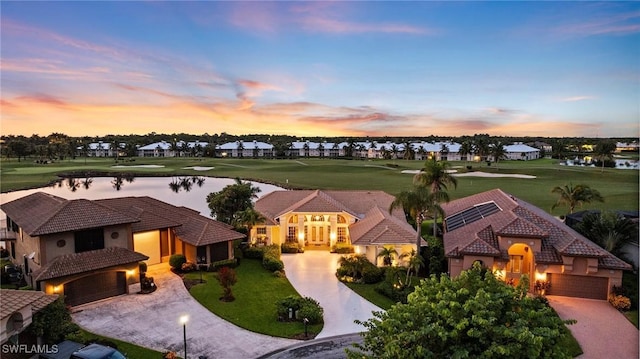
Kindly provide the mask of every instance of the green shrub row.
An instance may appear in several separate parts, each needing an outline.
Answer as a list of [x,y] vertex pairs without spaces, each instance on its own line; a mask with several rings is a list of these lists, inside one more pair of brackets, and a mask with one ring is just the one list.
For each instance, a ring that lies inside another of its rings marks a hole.
[[281,254],[280,246],[275,244],[263,247],[263,253],[262,264],[265,269],[272,272],[281,271],[284,269],[284,264],[280,258]]
[[334,253],[343,254],[347,254],[354,253],[355,251],[353,246],[348,244],[336,244],[331,247],[331,252]]
[[243,254],[244,258],[257,259],[261,259],[263,258],[264,250],[265,247],[247,247],[243,249]]
[[281,252],[284,253],[303,253],[304,251],[304,247],[300,246],[297,242],[286,242],[288,243],[283,243],[281,246]]
[[341,257],[339,261],[339,266],[336,272],[336,276],[342,281],[372,284],[382,281],[385,275],[385,268],[379,268],[368,260],[365,255],[359,254],[361,255],[350,255]]
[[236,268],[239,264],[238,260],[235,258],[231,259],[223,260],[212,262],[209,266],[209,271],[211,271],[216,272],[223,267],[234,268]]
[[[282,321],[302,321],[306,318],[308,320],[308,324],[317,324],[323,322],[323,309],[315,299],[309,297],[289,296],[280,300],[276,303],[278,318]],[[292,317],[289,317],[290,313]]]

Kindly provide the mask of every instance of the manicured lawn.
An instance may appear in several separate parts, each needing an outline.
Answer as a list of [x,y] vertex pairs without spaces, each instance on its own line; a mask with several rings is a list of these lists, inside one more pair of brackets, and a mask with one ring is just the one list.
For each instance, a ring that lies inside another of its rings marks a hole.
[[122,352],[129,359],[162,358],[162,353],[154,350],[143,347],[130,343],[116,339],[95,334],[82,329],[80,329],[78,333],[67,337],[68,340],[70,340],[81,343],[86,343],[90,341],[107,342],[113,342],[117,347],[118,351]]
[[624,314],[631,323],[634,324],[634,325],[637,329],[639,325],[639,314],[638,310],[634,310],[626,312]]
[[[74,160],[66,160],[51,164],[37,164],[30,160],[18,162],[14,159],[0,159],[0,190],[5,191],[41,186],[56,179],[58,174],[91,171],[107,175],[126,172],[142,176],[170,176],[179,174],[249,179],[292,188],[305,188],[382,190],[394,195],[411,187],[412,175],[401,171],[421,169],[424,161],[388,160],[359,160],[300,158],[296,160],[187,158],[137,158],[132,162],[122,162],[118,165],[132,166],[137,165],[161,165],[163,168],[113,168],[114,159],[90,159],[78,158]],[[605,169],[603,174],[600,168],[559,166],[558,160],[543,159],[532,161],[501,161],[498,168],[477,163],[450,162],[460,172],[467,172],[466,165],[472,165],[472,171],[480,170],[485,172],[535,175],[537,179],[458,177],[458,188],[448,191],[452,200],[494,188],[500,188],[555,215],[565,214],[568,210],[562,206],[551,212],[551,207],[557,198],[550,192],[553,187],[568,184],[584,183],[601,192],[605,199],[605,203],[594,203],[583,208],[639,210],[639,170]],[[215,167],[209,171],[203,172],[183,168],[192,166]]]
[[[304,324],[300,322],[278,322],[275,303],[279,300],[290,295],[299,295],[286,278],[279,278],[264,269],[259,260],[243,259],[240,266],[236,270],[238,281],[232,288],[236,299],[232,302],[223,302],[218,299],[222,296],[222,288],[214,277],[215,273],[207,272],[202,275],[206,283],[193,286],[190,291],[193,297],[212,312],[222,318],[238,326],[255,332],[278,337],[293,338],[304,334]],[[310,335],[319,333],[322,329],[323,324],[309,326],[308,331]],[[201,275],[197,272],[187,273],[186,278],[198,280]]]

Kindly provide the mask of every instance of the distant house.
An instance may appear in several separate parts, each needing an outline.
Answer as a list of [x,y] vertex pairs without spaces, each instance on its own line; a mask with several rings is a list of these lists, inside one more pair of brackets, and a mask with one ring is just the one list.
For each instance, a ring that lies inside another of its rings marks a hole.
[[274,149],[273,145],[267,143],[254,140],[254,141],[241,141],[229,142],[216,147],[216,152],[220,157],[239,158],[269,158],[274,155],[273,151]]
[[206,263],[233,258],[233,241],[246,236],[233,230],[230,226],[201,215],[196,211],[183,207],[177,207],[149,197],[127,197],[91,201],[86,199],[68,200],[41,192],[32,194],[1,205],[1,209],[6,213],[8,233],[11,240],[7,241],[12,261],[22,266],[28,284],[47,293],[64,294],[67,304],[76,305],[130,292],[132,286],[139,282],[138,263],[142,261],[152,264],[168,261],[170,254],[184,254],[189,262]]
[[201,156],[204,150],[208,146],[208,142],[196,141],[187,142],[183,141],[177,141],[172,143],[164,141],[158,142],[139,147],[137,151],[139,157],[174,157],[197,156]]
[[444,227],[445,232],[443,236],[445,255],[448,259],[450,276],[456,276],[477,262],[490,269],[507,282],[517,283],[524,274],[530,278],[530,289],[533,290],[536,281],[547,281],[551,286],[547,294],[598,299],[606,299],[613,286],[620,286],[622,282],[622,271],[633,269],[630,265],[612,255],[546,212],[499,189],[489,191],[452,201],[442,205],[445,212]]
[[532,147],[521,143],[515,143],[515,144],[503,146],[505,150],[507,159],[512,160],[526,160],[524,161],[539,159],[541,151],[537,148]]
[[384,247],[394,247],[399,254],[414,249],[418,233],[406,221],[403,210],[399,209],[389,212],[389,208],[395,197],[381,191],[339,191],[317,190],[297,190],[293,191],[274,191],[257,200],[255,207],[266,219],[266,223],[253,226],[249,240],[255,243],[272,244],[295,243],[306,249],[330,250],[337,246],[353,246],[356,253],[365,254],[371,262],[381,264],[378,254]]
[[[24,333],[31,323],[34,315],[57,299],[58,295],[48,295],[40,291],[0,289],[0,298],[2,298],[2,306],[0,306],[0,344],[4,344],[10,340],[22,344],[39,344],[32,338]],[[3,351],[3,354],[9,354]]]

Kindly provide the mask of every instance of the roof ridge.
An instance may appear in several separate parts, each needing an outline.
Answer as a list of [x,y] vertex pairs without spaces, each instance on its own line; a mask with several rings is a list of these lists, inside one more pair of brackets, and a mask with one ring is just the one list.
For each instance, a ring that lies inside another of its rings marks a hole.
[[62,210],[68,206],[71,201],[70,200],[62,199],[65,201],[60,202],[56,209],[55,207],[52,211],[47,217],[42,218],[42,220],[37,227],[32,230],[29,234],[36,233],[56,215],[62,211]]

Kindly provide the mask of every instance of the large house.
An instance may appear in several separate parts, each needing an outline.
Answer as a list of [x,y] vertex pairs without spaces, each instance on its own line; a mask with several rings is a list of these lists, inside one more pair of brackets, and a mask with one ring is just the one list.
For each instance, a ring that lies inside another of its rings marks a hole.
[[407,223],[402,209],[396,209],[389,213],[389,208],[395,197],[381,191],[294,190],[296,191],[274,191],[257,200],[255,207],[266,219],[265,223],[254,226],[250,234],[250,241],[255,243],[272,244],[295,243],[306,249],[330,250],[336,246],[353,246],[356,253],[365,254],[371,262],[381,264],[378,254],[383,247],[394,247],[398,253],[407,252],[415,248],[418,233]]
[[67,304],[76,305],[134,291],[139,280],[138,267],[140,260],[150,264],[166,262],[172,254],[184,254],[189,262],[206,263],[233,258],[233,240],[246,237],[230,226],[201,215],[196,211],[183,207],[177,207],[149,197],[127,197],[91,201],[86,199],[68,200],[41,192],[35,193],[1,205],[1,209],[7,214],[7,226],[12,238],[8,242],[8,250],[13,261],[22,266],[28,284],[48,294],[64,294]]
[[620,286],[622,282],[622,271],[632,269],[630,265],[614,256],[575,231],[561,221],[541,209],[508,194],[499,189],[496,189],[449,202],[442,206],[446,214],[444,221],[444,250],[448,261],[450,276],[456,276],[477,262],[492,270],[507,282],[517,283],[524,274],[528,275],[532,291],[536,281],[551,283],[547,294],[590,298],[595,299],[606,299],[613,286]]

